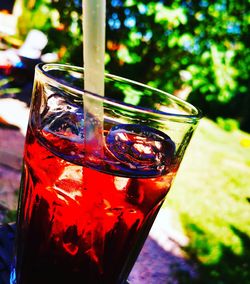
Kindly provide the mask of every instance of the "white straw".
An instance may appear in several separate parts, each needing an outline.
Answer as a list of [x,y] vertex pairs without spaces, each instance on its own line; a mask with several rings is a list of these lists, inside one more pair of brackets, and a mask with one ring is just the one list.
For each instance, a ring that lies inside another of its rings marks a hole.
[[[105,23],[106,15],[106,0],[83,0],[83,46],[84,68],[84,90],[97,94],[100,96],[104,96],[104,80],[105,64],[104,60],[105,56],[105,33],[106,27]],[[102,161],[103,149],[103,106],[101,102],[102,101],[92,100],[85,94],[83,99],[84,105],[85,149],[85,156],[87,160],[93,160],[94,157],[99,157]]]
[[104,94],[104,68],[105,46],[105,32],[106,4],[106,0],[83,0],[83,22],[84,44],[84,86],[85,90],[92,92],[101,96],[105,95]]

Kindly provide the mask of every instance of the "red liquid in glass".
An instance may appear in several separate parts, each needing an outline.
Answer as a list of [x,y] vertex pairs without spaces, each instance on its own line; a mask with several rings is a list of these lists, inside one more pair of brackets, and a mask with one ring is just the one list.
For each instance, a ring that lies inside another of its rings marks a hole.
[[24,160],[24,167],[21,188],[21,203],[18,224],[19,237],[17,246],[18,250],[17,279],[17,284],[52,284],[87,283],[91,284],[100,283],[105,284],[122,283],[127,277],[134,263],[166,194],[169,189],[172,179],[175,174],[173,171],[161,176],[151,178],[139,177],[131,177],[120,172],[118,176],[107,166],[109,170],[105,172],[105,164],[102,171],[80,165],[69,161],[61,155],[60,157],[50,151],[48,145],[57,145],[63,154],[71,149],[72,156],[77,147],[74,143],[45,132],[43,134],[47,142],[43,141],[29,129],[27,136]]

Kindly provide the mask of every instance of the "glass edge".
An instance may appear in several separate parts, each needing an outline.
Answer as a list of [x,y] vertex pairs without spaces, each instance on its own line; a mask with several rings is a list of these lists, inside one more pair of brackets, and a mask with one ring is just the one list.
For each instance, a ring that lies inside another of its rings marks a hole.
[[[120,80],[124,82],[129,83],[166,95],[176,102],[184,104],[188,107],[196,112],[196,114],[183,114],[173,113],[155,110],[149,108],[145,108],[136,106],[105,97],[99,95],[88,91],[83,89],[82,90],[64,84],[59,81],[53,76],[47,73],[47,71],[52,70],[64,70],[66,69],[82,73],[84,69],[83,67],[70,65],[71,64],[51,63],[38,63],[35,67],[35,71],[39,72],[39,74],[43,76],[45,80],[51,84],[56,84],[58,87],[62,87],[78,95],[83,96],[85,93],[98,99],[110,103],[121,106],[125,106],[134,110],[138,110],[157,115],[160,115],[164,117],[168,117],[172,119],[176,118],[177,120],[182,119],[182,122],[193,122],[191,123],[198,122],[203,116],[202,111],[197,107],[188,102],[181,99],[169,93],[136,81],[115,75],[107,73],[105,73],[105,77],[113,79]],[[44,65],[47,69],[43,69]]]

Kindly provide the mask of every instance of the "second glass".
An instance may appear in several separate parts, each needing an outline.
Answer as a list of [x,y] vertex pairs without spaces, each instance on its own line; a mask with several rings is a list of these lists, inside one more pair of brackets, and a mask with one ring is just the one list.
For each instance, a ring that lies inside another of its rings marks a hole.
[[[77,67],[55,64],[41,64],[36,67],[33,93],[24,154],[23,172],[20,191],[17,224],[17,237],[14,263],[11,275],[11,283],[24,284],[56,284],[82,283],[93,284],[97,283],[106,284],[125,283],[177,172],[185,151],[200,118],[200,113],[195,107],[168,94],[141,84],[111,75],[106,75],[105,84],[105,98],[82,90],[83,82],[83,69]],[[95,107],[86,116],[83,111],[87,97]],[[101,110],[101,121],[95,116]]]

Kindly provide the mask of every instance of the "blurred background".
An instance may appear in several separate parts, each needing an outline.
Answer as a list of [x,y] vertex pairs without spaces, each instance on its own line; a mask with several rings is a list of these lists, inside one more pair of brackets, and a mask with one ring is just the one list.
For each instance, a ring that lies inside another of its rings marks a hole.
[[[190,274],[175,269],[175,283],[211,283],[216,284],[227,283],[250,283],[250,123],[250,86],[249,82],[250,50],[250,13],[250,1],[220,0],[216,1],[196,0],[182,1],[150,0],[107,0],[106,41],[106,71],[121,76],[145,83],[173,94],[193,104],[201,109],[204,116],[192,140],[177,177],[164,205],[174,217],[173,229],[178,231],[187,241],[177,243],[182,257],[189,260],[195,265],[197,272],[196,280],[190,280]],[[24,139],[33,79],[34,67],[38,62],[57,62],[83,66],[82,4],[80,0],[0,0],[0,222],[9,222],[14,220],[20,175],[22,148]],[[136,98],[128,96],[128,102]]]

